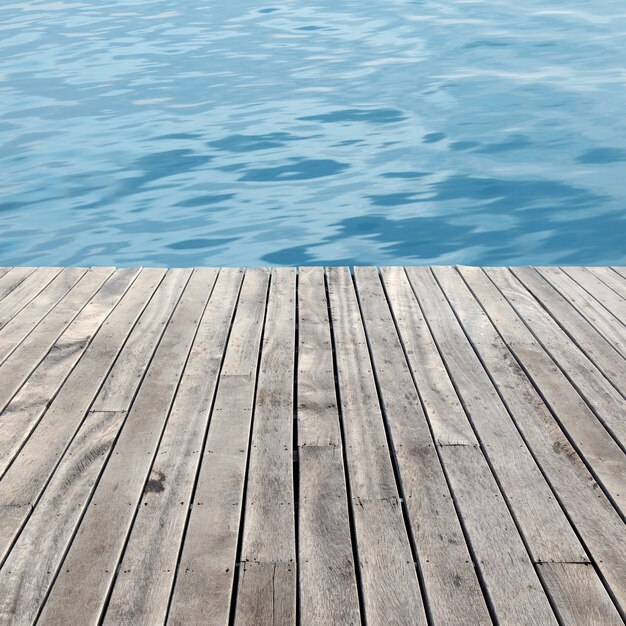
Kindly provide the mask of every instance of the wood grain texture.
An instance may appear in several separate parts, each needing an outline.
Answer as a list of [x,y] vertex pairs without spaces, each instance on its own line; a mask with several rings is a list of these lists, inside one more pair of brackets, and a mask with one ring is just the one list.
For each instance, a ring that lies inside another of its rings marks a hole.
[[[497,390],[472,347],[431,270],[426,268],[409,268],[409,277],[449,371],[484,449],[485,454],[505,494],[512,512],[517,521],[534,560],[539,561],[577,561],[583,557],[582,549],[570,525],[519,432]],[[462,309],[469,294],[459,276],[449,271],[445,274],[434,267],[435,275],[449,278],[445,282],[444,290],[454,301],[463,316],[465,324],[477,335],[490,330],[486,318],[465,313]]]
[[430,425],[437,445],[477,445],[478,442],[445,367],[404,269],[400,267],[381,268],[381,275],[399,333]]
[[[86,274],[86,270],[78,268],[68,268],[57,274],[35,298],[12,317],[0,330],[0,363],[4,362],[11,353],[19,349],[21,342],[38,326],[66,295]],[[70,301],[69,307],[65,309],[65,317],[71,311],[70,320],[80,309]],[[93,279],[93,274],[112,273],[110,268],[99,268],[89,271]],[[28,364],[33,368],[36,363]]]
[[125,412],[91,412],[61,462],[0,571],[0,624],[30,624],[34,622],[53,581],[63,555],[69,546],[87,499],[107,459],[116,436],[125,416]]
[[206,442],[200,460],[200,466],[168,617],[168,624],[190,624],[203,620],[217,624],[228,623],[233,585],[237,562],[237,552],[249,440],[254,402],[258,360],[268,291],[269,271],[260,269],[248,269],[245,275],[219,381]]
[[445,476],[400,343],[376,268],[355,268],[356,284],[376,375],[393,444],[393,453],[397,460],[404,497],[409,515],[411,531],[417,548],[430,613],[435,623],[448,624],[478,624],[491,622]]
[[0,482],[0,561],[4,558],[12,542],[37,502],[48,480],[73,437],[80,427],[98,390],[125,340],[163,276],[161,270],[144,270],[104,323],[88,349],[70,375],[57,395],[50,403],[40,423]]
[[601,372],[568,336],[548,312],[543,309],[531,294],[512,272],[499,268],[488,268],[486,272],[531,330],[537,339],[579,391],[604,425],[619,443],[626,441],[626,422],[623,418],[626,413],[625,400]]
[[33,267],[15,267],[6,272],[0,279],[0,302],[31,274],[37,269]]
[[564,624],[586,626],[601,626],[620,625],[624,623],[605,589],[590,564],[568,563],[541,563],[539,567],[540,574],[544,580]]
[[613,315],[614,319],[619,321],[619,325],[623,328],[626,326],[626,282],[608,267],[566,267],[561,269],[576,282],[597,302]]
[[623,441],[626,268],[603,268],[327,268],[227,269],[0,268],[0,624],[379,624],[620,624],[626,620],[626,452]]
[[[515,525],[488,464],[477,444],[468,443],[463,445],[439,445],[441,458],[457,505],[461,520],[466,530],[493,609],[499,620],[514,623],[524,604],[537,610],[545,619],[549,619],[549,611],[537,593],[540,585],[519,534],[512,532]],[[415,326],[406,315],[395,314],[400,333],[405,344],[414,348],[407,354],[420,392],[424,398],[433,393],[429,385],[422,386],[420,369],[414,366],[422,352],[419,341],[416,343]],[[419,306],[403,270],[384,268],[383,275],[392,308],[401,310],[399,304],[400,294],[405,293],[413,309]],[[511,591],[515,581],[525,580],[521,587],[528,590],[528,595],[515,599],[522,604],[516,607],[510,603]],[[468,485],[481,486],[483,505],[468,498],[459,497],[468,490]],[[425,406],[440,407],[440,402],[425,402]],[[457,420],[466,419],[461,408]],[[502,563],[497,562],[503,555],[507,555]],[[426,341],[426,346],[432,345],[432,338]],[[489,507],[483,507],[486,501],[490,502]],[[502,576],[505,568],[508,575]],[[431,419],[428,407],[426,413]],[[442,363],[442,371],[447,375]],[[424,327],[428,328],[424,320]]]
[[[567,377],[526,326],[509,300],[479,268],[460,268],[463,277],[482,303],[487,313],[507,345],[514,354],[539,390],[571,441],[581,453],[607,492],[624,512],[626,505],[624,485],[626,481],[626,458],[624,453],[603,426]],[[529,293],[525,298],[531,298]]]
[[[279,268],[272,271],[271,282],[259,370],[247,481],[241,553],[241,561],[250,567],[246,575],[246,567],[240,568],[235,617],[235,624],[252,624],[259,617],[260,623],[295,624],[296,614],[296,568],[293,454],[294,390],[293,379],[295,367],[296,273],[293,269]],[[279,572],[281,581],[280,592],[275,592],[275,577]],[[254,617],[250,615],[251,606],[255,608]],[[267,528],[273,528],[274,532],[268,533]]]
[[[619,273],[619,268],[601,267],[588,267],[584,268],[575,268],[582,272],[583,270],[592,275],[598,280],[587,287],[583,283],[577,270],[575,277],[568,267],[568,273],[586,289],[612,313],[626,323],[624,311],[624,302],[626,302],[626,281]],[[615,295],[620,297],[616,300]],[[605,288],[608,287],[609,291]]]
[[[41,322],[33,327],[33,324],[28,325],[28,319],[24,320],[24,329],[20,332],[15,326],[12,330],[18,330],[18,334],[11,339],[0,340],[0,350],[5,356],[4,361],[0,366],[0,376],[4,380],[0,394],[0,411],[5,406],[53,347],[56,341],[81,312],[83,307],[112,273],[112,269],[98,268],[88,271],[77,284],[57,306],[45,316]],[[114,274],[114,282],[123,281],[128,270]]]
[[441,452],[462,516],[481,568],[487,592],[491,598],[496,616],[500,624],[557,624],[556,620],[543,589],[492,474],[484,459],[482,452],[477,446],[442,446]]
[[152,360],[110,458],[94,492],[74,539],[52,588],[40,619],[41,624],[56,624],[62,621],[67,624],[92,623],[100,618],[124,545],[125,539],[146,485],[157,447],[173,401],[200,320],[217,274],[215,270],[195,270],[189,280]]
[[[568,372],[573,368],[585,369],[587,380],[591,379],[595,384],[593,389],[594,395],[587,391],[592,401],[605,406],[606,413],[616,411],[622,415],[626,415],[626,372],[626,360],[576,308],[532,268],[516,268],[512,271],[516,276],[537,299],[564,331],[570,340],[565,346],[577,346],[593,366],[589,367],[588,363],[579,358],[574,349],[565,351],[561,346],[557,351],[557,358],[566,359]],[[626,426],[616,432],[618,436],[626,435]],[[607,384],[607,378],[614,388]]]
[[[121,411],[111,412],[90,411],[82,424],[41,497],[34,510],[10,555],[5,568],[0,571],[0,586],[7,598],[5,605],[7,619],[16,620],[22,616],[28,620],[41,608],[41,604],[50,588],[62,559],[70,544],[85,507],[94,489],[101,470],[107,460],[114,441],[123,425],[131,400]],[[170,284],[164,282],[157,294],[140,313],[163,276],[163,272],[150,270],[142,274],[120,306],[119,314],[141,316],[117,357],[117,362],[126,362],[128,354],[142,349],[142,342],[154,345],[153,337],[145,331],[150,330],[149,322],[153,323],[152,334],[161,335],[162,321],[167,322],[177,302],[188,275],[179,277],[170,274]],[[16,524],[27,517],[23,511],[24,507],[14,507],[8,510],[21,512],[21,518],[13,519]],[[13,570],[13,575],[5,579],[6,570]],[[178,285],[178,289],[171,290],[174,285]],[[45,563],[45,567],[40,567],[38,563]]]
[[[2,300],[2,308],[0,311],[0,331],[26,306],[39,295],[56,276],[63,272],[68,272],[72,278],[76,273],[81,274],[86,270],[78,268],[69,268],[65,270],[59,267],[51,268],[38,268],[7,293]],[[3,334],[0,332],[0,339]],[[48,300],[44,297],[44,301]]]
[[[54,341],[49,351],[31,374],[25,376],[19,365],[30,362],[34,349],[25,357],[5,363],[10,369],[4,380],[17,387],[15,373],[20,378],[28,376],[27,380],[0,415],[0,475],[3,474],[46,410],[50,398],[54,397],[87,348],[103,322],[117,304],[136,276],[136,270],[125,270],[116,274],[103,284],[111,273],[107,270],[100,273],[94,270],[83,277],[70,294],[72,303],[79,312],[76,317],[65,314],[72,322],[64,326],[62,334],[58,336],[58,329],[54,328],[52,336]],[[50,336],[43,338],[37,333],[33,346],[40,346],[42,353],[50,343]]]
[[[579,279],[581,274],[585,277],[589,276],[594,281],[595,277],[588,272],[567,272],[558,268],[538,268],[537,271],[581,314],[606,341],[624,357],[626,353],[626,327],[586,290],[571,277],[570,273]],[[621,299],[598,280],[598,282],[617,299]],[[626,301],[623,301],[625,311],[621,318],[626,319]],[[581,280],[589,287],[588,280]]]
[[[338,384],[344,429],[358,556],[362,581],[363,601],[366,622],[372,624],[413,624],[426,622],[425,611],[413,556],[401,507],[365,334],[351,274],[344,268],[329,268],[327,272],[337,365]],[[384,544],[378,538],[386,537]]]
[[360,613],[351,535],[338,408],[335,386],[330,326],[323,268],[301,268],[299,275],[298,293],[299,323],[297,398],[297,428],[299,487],[299,523],[298,527],[299,549],[299,581],[301,608],[301,622],[306,623],[343,624],[360,624]]
[[105,624],[129,623],[150,625],[163,622],[165,618],[199,460],[229,329],[243,275],[243,270],[223,269],[220,273],[201,321],[158,449],[124,553],[105,617]]
[[[604,495],[537,392],[472,294],[459,285],[460,275],[452,268],[436,268],[435,272],[480,356],[485,367],[497,385],[520,431],[547,479],[603,575],[617,589],[626,588],[626,557],[612,546],[626,542],[626,528],[611,504]],[[491,289],[479,290],[482,305],[489,311],[497,292],[492,284]],[[570,561],[589,561],[579,543],[577,559],[575,551],[571,553]]]

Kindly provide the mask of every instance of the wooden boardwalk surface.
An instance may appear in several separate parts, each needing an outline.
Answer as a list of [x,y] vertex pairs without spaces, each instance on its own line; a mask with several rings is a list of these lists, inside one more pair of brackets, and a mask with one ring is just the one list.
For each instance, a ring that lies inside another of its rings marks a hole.
[[242,624],[369,624],[623,624],[626,608],[626,268],[542,268],[396,267],[392,268],[214,269],[0,268],[0,624]]

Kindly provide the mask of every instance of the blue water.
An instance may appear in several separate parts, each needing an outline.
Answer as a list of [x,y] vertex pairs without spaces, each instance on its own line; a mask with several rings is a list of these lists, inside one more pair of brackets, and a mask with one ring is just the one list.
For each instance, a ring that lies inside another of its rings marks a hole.
[[48,1],[8,0],[0,4],[0,264],[104,264],[185,265],[465,263],[470,264],[626,264],[626,3],[622,0],[525,0],[311,0],[200,0]]

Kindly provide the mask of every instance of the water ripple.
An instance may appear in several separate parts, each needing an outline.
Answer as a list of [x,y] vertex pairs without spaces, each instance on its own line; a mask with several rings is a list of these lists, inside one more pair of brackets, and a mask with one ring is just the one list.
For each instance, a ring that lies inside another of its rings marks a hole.
[[0,4],[0,264],[232,265],[334,263],[367,264],[432,263],[626,263],[626,117],[626,13],[622,0],[569,0],[557,7],[547,0],[512,3],[490,0],[468,2],[389,0],[302,3],[294,0],[260,6],[250,0],[179,2],[172,0],[26,0]]

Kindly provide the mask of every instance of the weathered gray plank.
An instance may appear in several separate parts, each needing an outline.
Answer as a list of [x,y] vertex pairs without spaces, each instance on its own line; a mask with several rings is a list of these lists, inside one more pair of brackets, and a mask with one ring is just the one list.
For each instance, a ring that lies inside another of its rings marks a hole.
[[[502,624],[555,623],[546,593],[562,623],[622,623],[626,601],[626,528],[620,515],[626,481],[626,455],[601,421],[626,417],[604,374],[623,385],[619,362],[609,350],[576,363],[596,369],[596,383],[587,383],[562,354],[582,354],[606,341],[620,352],[624,345],[620,268],[524,269],[552,302],[550,315],[510,272],[519,299],[513,307],[485,271],[466,269],[408,270],[430,276],[430,288],[416,298],[404,269],[355,269],[355,284],[347,269],[329,269],[330,302],[326,302],[324,272],[319,268],[300,271],[299,320],[295,321],[294,270],[275,272],[258,391],[256,381],[268,282],[266,270],[247,270],[225,354],[224,342],[237,289],[224,269],[205,309],[212,283],[199,284],[188,310],[205,311],[200,321],[192,314],[172,333],[170,321],[191,271],[143,270],[123,294],[124,273],[130,285],[135,269],[108,275],[108,269],[62,271],[37,285],[33,277],[41,270],[0,269],[0,286],[14,311],[0,333],[11,355],[0,369],[0,392],[14,399],[0,417],[0,469],[15,456],[0,484],[0,623],[33,623],[43,608],[43,623],[174,623],[295,623],[297,582],[301,623],[426,623],[479,623],[492,617]],[[552,354],[515,307],[531,308],[547,337],[555,330],[559,354]],[[537,484],[551,487],[553,494],[541,510],[535,505]],[[520,459],[530,452],[539,471],[519,471]],[[166,378],[170,368],[185,371],[180,381]],[[331,337],[335,339],[338,378],[335,383]],[[295,484],[299,492],[297,525],[293,505]],[[22,308],[14,292],[21,289],[28,301]],[[596,407],[581,390],[596,393]],[[525,515],[536,516],[530,532]],[[294,431],[294,386],[298,427]],[[283,287],[274,295],[278,274]]]
[[610,268],[621,277],[626,279],[626,266],[614,266]]
[[73,541],[54,582],[40,618],[41,624],[79,624],[96,622],[101,615],[124,545],[127,530],[131,524],[147,482],[149,471],[181,377],[189,351],[217,274],[216,270],[195,270],[187,284],[152,360],[116,443],[109,461],[102,474]]
[[[72,303],[79,313],[56,340],[50,350],[0,416],[0,475],[4,474],[8,466],[39,421],[49,403],[83,354],[102,323],[124,294],[136,276],[138,270],[121,270],[104,282],[111,275],[108,270],[100,271],[95,270],[80,281],[72,291]],[[7,378],[13,378],[13,372],[18,371],[19,363],[14,363],[10,360],[11,371],[7,374]],[[47,347],[48,339],[40,341]],[[68,315],[66,310],[66,316],[72,319],[73,312]]]
[[[351,274],[346,268],[328,268],[327,273],[337,366],[337,375],[343,423],[358,556],[361,576],[365,617],[368,624],[414,624],[427,622],[413,557],[402,512],[365,335]],[[384,543],[379,542],[381,537],[387,538]]]
[[539,567],[539,571],[549,590],[563,623],[568,625],[591,626],[595,625],[599,626],[620,625],[624,623],[607,593],[590,564],[566,563],[541,563]]
[[48,408],[40,424],[22,449],[19,455],[0,482],[0,560],[4,559],[11,544],[36,503],[48,479],[83,420],[98,390],[125,340],[163,276],[163,270],[143,270],[130,289],[102,326],[86,352]]
[[[527,553],[496,482],[485,458],[474,439],[463,442],[438,443],[442,461],[461,520],[464,526],[493,609],[501,623],[517,623],[525,605],[529,612],[525,619],[552,622],[549,607]],[[436,414],[437,411],[448,411],[454,414],[452,422],[459,422],[458,432],[467,419],[454,391],[408,279],[402,268],[384,268],[382,272],[386,290],[419,392],[424,401],[427,417],[437,439],[436,427],[444,418]],[[424,371],[420,363],[426,357],[432,364],[431,371]],[[436,388],[431,382],[436,379],[436,365],[439,360],[439,384]],[[432,397],[443,393],[446,401]],[[472,490],[476,490],[476,499],[471,497]]]
[[[598,332],[624,357],[626,353],[626,328],[601,304],[597,301],[579,284],[570,276],[570,272],[576,277],[580,277],[581,272],[564,271],[558,268],[537,268],[537,270],[554,288],[558,290],[561,294],[594,328]],[[624,301],[625,314],[623,319],[626,319],[626,301]],[[584,273],[589,276],[593,280],[593,276],[587,272]],[[613,293],[616,299],[620,297]]]
[[618,441],[626,442],[626,401],[587,357],[568,337],[554,320],[537,302],[522,283],[509,271],[503,268],[490,268],[485,270],[491,279],[530,329],[537,340],[559,366],[592,408],[603,424]]
[[623,511],[626,506],[626,499],[623,486],[626,482],[626,456],[600,423],[576,390],[531,333],[508,301],[480,268],[461,267],[459,271],[484,308],[502,338],[529,376],[556,417],[561,427],[593,471],[596,478]]
[[[0,571],[0,587],[6,600],[3,606],[8,620],[20,613],[27,621],[37,614],[54,578],[59,565],[69,545],[102,468],[108,459],[111,447],[123,424],[131,403],[131,399],[121,411],[107,412],[90,411],[58,466],[39,501],[32,495],[31,503],[36,506],[10,554],[5,568]],[[168,321],[188,277],[188,273],[170,272],[144,310],[144,305],[163,277],[162,270],[144,270],[119,307],[127,306],[126,314],[141,316],[133,328],[128,340],[121,349],[116,362],[127,362],[129,355],[139,351],[143,353],[142,341],[150,345],[154,351],[163,330],[163,323]],[[27,477],[16,484],[18,497],[26,495],[24,487],[31,485]],[[122,386],[122,395],[128,395],[128,389]],[[135,313],[131,307],[133,303],[139,309]],[[147,368],[151,352],[143,365]],[[8,569],[13,575],[5,577]],[[26,515],[20,506],[24,520]]]
[[17,625],[33,623],[40,609],[58,566],[76,528],[86,501],[105,462],[125,416],[124,412],[90,412],[77,436],[73,441],[7,558],[0,572],[0,624]]
[[608,267],[565,267],[561,268],[598,302],[602,304],[606,310],[612,313],[614,320],[618,320],[622,329],[626,324],[626,282]]
[[[128,410],[145,375],[148,364],[158,344],[191,273],[185,270],[168,270],[152,299],[137,321],[136,325],[124,344],[124,348],[108,373],[91,407],[95,411],[123,411]],[[150,270],[164,273],[164,270]]]
[[[613,546],[626,544],[626,528],[611,504],[600,491],[597,484],[559,427],[557,423],[472,294],[465,286],[459,274],[453,268],[435,268],[435,273],[487,370],[492,377],[527,443],[589,551],[606,579],[616,588],[626,589],[626,556]],[[479,292],[486,308],[491,300],[489,291]],[[589,560],[580,547],[580,562]]]
[[[256,623],[295,624],[296,590],[295,518],[293,480],[293,448],[295,332],[295,295],[296,275],[293,269],[279,268],[272,271],[271,283],[259,370],[247,483],[241,554],[241,561],[247,564],[240,571],[236,604],[235,623],[248,624]],[[280,602],[266,602],[275,595]],[[251,607],[255,607],[254,616],[249,613]],[[282,572],[281,576],[274,578],[275,572]]]
[[[594,379],[598,378],[597,386],[602,394],[602,404],[606,405],[607,412],[617,410],[622,416],[626,416],[626,399],[622,396],[626,395],[626,360],[598,331],[590,322],[586,319],[550,284],[532,268],[514,268],[513,272],[520,281],[541,303],[564,330],[570,339],[571,348],[578,347],[596,368],[586,368]],[[559,354],[570,371],[574,350],[570,349],[565,353],[559,349]],[[616,389],[611,389],[603,378],[608,379]],[[626,436],[626,426],[617,434]],[[580,358],[574,362],[581,362]]]
[[456,499],[484,575],[485,586],[492,600],[495,613],[499,623],[514,625],[557,624],[556,620],[517,531],[480,448],[476,446],[441,446],[442,459],[448,473]]
[[244,561],[239,569],[239,591],[237,605],[236,623],[245,626],[257,626],[261,624],[279,624],[295,623],[294,592],[295,563],[284,562]]
[[132,526],[104,619],[105,624],[129,623],[150,625],[164,622],[193,489],[198,465],[230,326],[243,276],[243,270],[223,269],[220,273],[201,321],[150,473],[150,479],[141,498],[141,505]]
[[[10,319],[0,330],[0,363],[4,362],[18,347],[23,340],[38,326],[66,295],[80,280],[85,275],[86,270],[78,268],[68,268],[56,275],[37,296]],[[31,370],[37,362],[30,364]],[[113,270],[93,270],[99,272]],[[0,306],[0,311],[4,307]],[[78,312],[74,310],[74,315]]]
[[236,561],[242,503],[258,361],[268,288],[269,272],[263,269],[247,269],[221,372],[207,438],[200,462],[198,477],[169,612],[168,623],[184,625],[204,621],[217,624],[228,623]]
[[[626,300],[626,282],[623,275],[619,274],[618,268],[600,267],[587,267],[586,270],[591,273],[603,283],[609,287],[612,291],[620,296],[622,300]],[[613,296],[608,294],[595,285],[591,293],[611,310],[614,302]],[[620,302],[620,311],[622,306]]]
[[111,274],[112,270],[103,268],[89,270],[59,303],[34,329],[31,324],[29,333],[27,318],[24,322],[25,330],[16,337],[0,339],[0,351],[10,355],[0,366],[0,373],[3,383],[0,393],[0,410],[2,410],[46,356],[60,336],[72,322],[99,287]]
[[410,373],[376,269],[372,268],[354,268],[357,290],[384,409],[393,442],[393,451],[397,461],[410,523],[420,562],[430,613],[434,622],[443,624],[492,623],[486,606],[438,455]]
[[400,267],[381,268],[381,274],[403,345],[430,425],[436,445],[477,445],[478,441],[454,388],[404,270]]
[[334,370],[324,274],[323,268],[301,268],[299,275],[298,289],[299,313],[298,371],[297,382],[297,429],[299,486],[299,562],[300,615],[303,624],[361,624],[351,537],[337,400],[335,390]]
[[12,269],[14,268],[10,267],[0,267],[0,279],[8,272]]
[[17,267],[9,269],[11,270],[0,278],[0,301],[1,301],[31,274],[35,271],[35,267]]
[[[58,267],[54,268],[38,268],[13,289],[3,298],[0,308],[0,331],[26,306],[59,274],[63,271],[68,271]],[[79,270],[79,273],[85,272],[85,269],[73,268],[71,270]],[[70,275],[75,276],[75,271]]]
[[[560,507],[483,366],[469,342],[429,268],[409,268],[408,275],[440,351],[484,449],[528,545],[534,561],[578,561],[585,558],[581,546]],[[456,283],[448,281],[445,286],[459,309],[464,306],[463,297],[455,293],[455,288],[467,289],[460,279]],[[466,324],[474,323],[473,329],[477,334],[488,328],[480,317],[476,319],[465,315]]]

